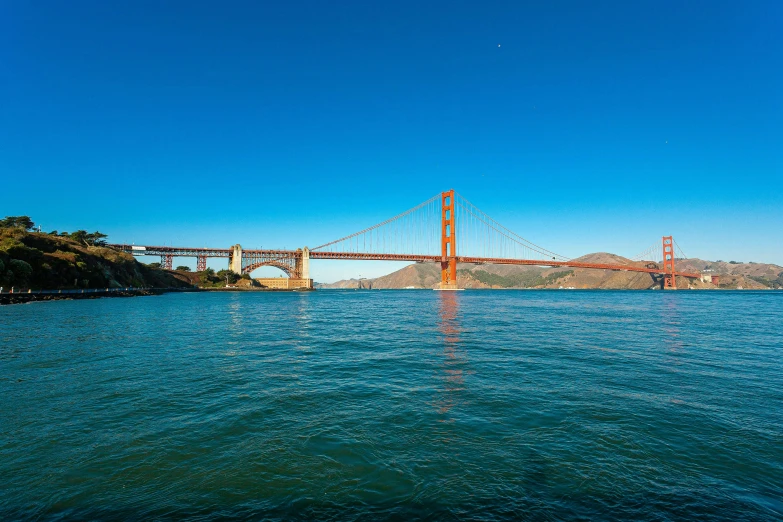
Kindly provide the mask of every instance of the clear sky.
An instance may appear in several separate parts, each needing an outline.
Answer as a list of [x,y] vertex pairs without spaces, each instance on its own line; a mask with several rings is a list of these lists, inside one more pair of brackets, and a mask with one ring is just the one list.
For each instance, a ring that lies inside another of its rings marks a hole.
[[[452,187],[521,236],[569,257],[602,250],[632,256],[669,233],[690,257],[783,263],[783,3],[779,1],[511,2],[198,2],[4,1],[0,3],[0,215],[29,215],[47,230],[99,229],[113,241],[190,246],[300,247],[320,244],[372,225]],[[397,267],[389,264],[321,261],[311,265],[316,280],[379,275]]]

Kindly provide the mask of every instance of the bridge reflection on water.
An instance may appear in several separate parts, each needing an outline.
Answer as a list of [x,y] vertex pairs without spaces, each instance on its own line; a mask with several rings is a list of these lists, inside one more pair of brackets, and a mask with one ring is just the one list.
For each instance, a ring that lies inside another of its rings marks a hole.
[[[439,322],[438,327],[442,344],[442,354],[441,373],[438,377],[441,384],[440,398],[436,401],[436,407],[440,414],[446,414],[461,402],[463,394],[466,390],[465,383],[465,368],[468,361],[466,351],[462,345],[460,336],[462,332],[460,321],[459,306],[460,294],[456,292],[437,292],[439,303]],[[453,422],[453,418],[445,417],[440,422]]]

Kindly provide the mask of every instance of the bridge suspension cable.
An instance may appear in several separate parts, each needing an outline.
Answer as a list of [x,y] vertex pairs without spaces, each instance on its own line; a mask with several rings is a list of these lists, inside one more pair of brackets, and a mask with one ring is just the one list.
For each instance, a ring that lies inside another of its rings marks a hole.
[[460,256],[517,259],[533,259],[567,261],[569,258],[550,251],[524,238],[500,224],[459,194],[455,192],[455,197],[457,205],[456,219],[457,237],[457,251]]
[[644,261],[650,261],[658,263],[663,259],[661,243],[662,242],[658,241],[647,248],[643,251],[636,255],[630,259],[635,262]]
[[679,252],[680,256],[678,257],[681,259],[688,259],[688,258],[680,247],[674,239],[672,239],[673,242],[675,246],[675,252]]
[[389,219],[360,231],[311,249],[313,251],[346,252],[368,252],[382,254],[437,254],[440,247],[440,199],[442,195],[438,194],[418,205]]
[[[313,252],[393,254],[417,254],[433,256],[440,256],[443,212],[441,193],[400,214],[363,230],[313,248]],[[542,247],[524,238],[499,223],[462,196],[454,193],[455,251],[458,256],[515,259],[531,259],[565,261],[570,259]]]
[[[659,264],[663,259],[662,243],[658,241],[637,255],[631,258],[632,261],[652,261]],[[675,248],[675,257],[679,259],[688,259],[688,258],[678,244],[673,240]]]

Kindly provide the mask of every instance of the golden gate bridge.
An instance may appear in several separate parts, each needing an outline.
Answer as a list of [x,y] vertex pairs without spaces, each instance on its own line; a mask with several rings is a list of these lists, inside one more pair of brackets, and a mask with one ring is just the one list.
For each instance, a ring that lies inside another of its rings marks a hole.
[[160,256],[162,267],[171,270],[174,257],[189,257],[197,259],[197,271],[205,271],[208,258],[229,258],[229,268],[238,274],[247,274],[264,265],[281,269],[289,278],[309,281],[309,260],[372,260],[441,263],[441,290],[457,290],[457,264],[499,264],[562,267],[639,272],[662,276],[663,289],[677,289],[676,277],[701,278],[701,273],[676,272],[675,259],[686,258],[672,236],[664,236],[661,241],[626,263],[594,263],[571,260],[529,241],[500,224],[453,190],[441,193],[404,212],[373,226],[313,248],[304,247],[296,250],[276,249],[244,249],[239,245],[224,249],[114,244],[109,246],[131,254]]

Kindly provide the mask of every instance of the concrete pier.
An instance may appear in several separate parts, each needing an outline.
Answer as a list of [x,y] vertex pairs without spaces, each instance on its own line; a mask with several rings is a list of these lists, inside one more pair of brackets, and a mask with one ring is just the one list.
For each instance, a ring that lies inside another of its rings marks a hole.
[[241,245],[237,244],[232,247],[229,262],[229,269],[237,274],[242,274],[242,249]]
[[309,273],[309,269],[310,253],[309,248],[305,246],[302,251],[302,256],[300,277],[305,280],[310,279]]

